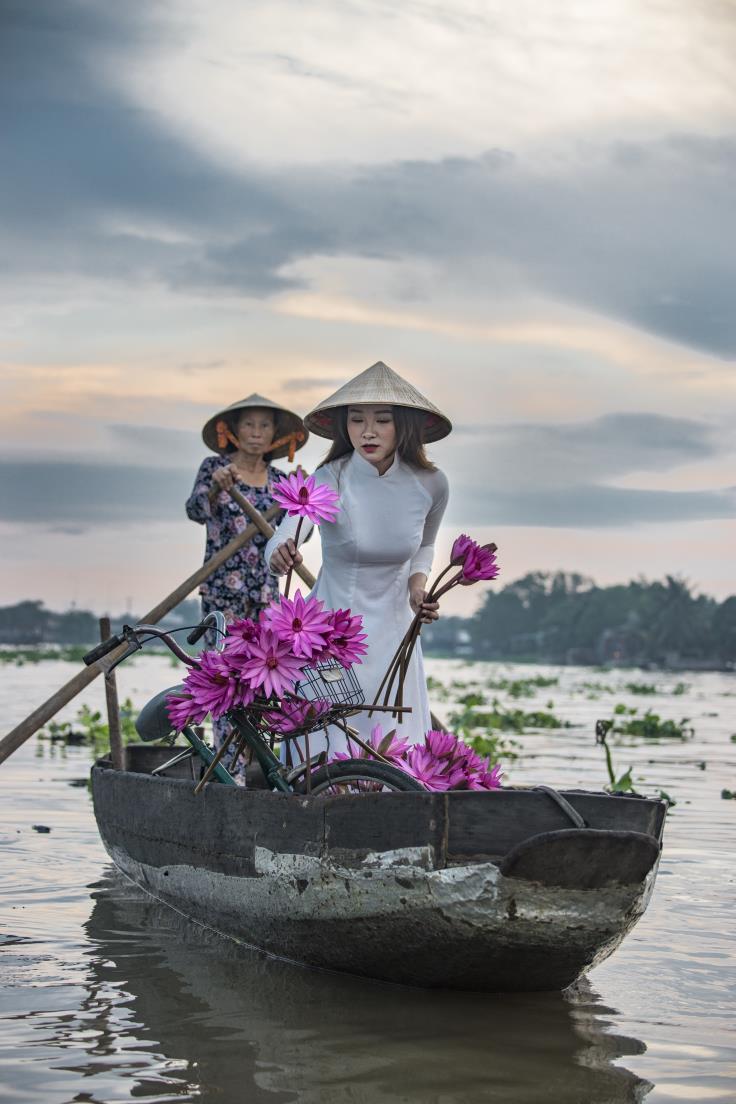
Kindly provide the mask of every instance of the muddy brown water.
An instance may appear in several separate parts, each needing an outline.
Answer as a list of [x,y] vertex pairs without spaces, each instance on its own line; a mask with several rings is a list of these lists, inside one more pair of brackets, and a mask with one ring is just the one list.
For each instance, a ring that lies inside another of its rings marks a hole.
[[[618,772],[631,764],[641,792],[666,791],[678,801],[668,818],[658,882],[648,912],[615,954],[567,994],[492,995],[422,992],[304,969],[265,957],[190,923],[116,875],[99,840],[85,783],[91,759],[88,750],[31,741],[0,768],[0,1101],[21,1104],[296,1101],[313,1102],[476,1102],[595,1104],[626,1102],[736,1101],[736,1065],[734,931],[736,801],[722,800],[722,789],[736,790],[736,676],[716,673],[593,672],[582,668],[509,667],[434,660],[429,673],[445,682],[549,675],[560,680],[529,699],[502,702],[527,709],[547,707],[576,727],[519,736],[521,758],[506,765],[509,780],[600,788],[606,779],[603,757],[593,741],[593,722],[621,702],[677,720],[689,716],[696,732],[689,742],[630,740],[612,746]],[[3,728],[8,729],[76,669],[60,661],[0,670]],[[120,674],[121,692],[139,704],[176,677],[166,659],[142,658]],[[639,696],[625,688],[629,682],[657,684],[656,695]],[[103,688],[95,683],[80,700],[101,706]],[[449,704],[437,701],[436,712],[446,716]],[[61,716],[73,717],[79,701]]]

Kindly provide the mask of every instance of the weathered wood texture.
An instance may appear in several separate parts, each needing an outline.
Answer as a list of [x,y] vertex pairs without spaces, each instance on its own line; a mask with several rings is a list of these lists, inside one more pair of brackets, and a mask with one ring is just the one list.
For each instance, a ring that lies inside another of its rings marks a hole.
[[[107,671],[104,676],[110,750],[112,766],[117,770],[123,769],[124,763],[122,737],[116,677],[114,671]],[[100,631],[100,638],[102,642],[108,640],[112,634],[110,618],[106,615],[99,619]]]

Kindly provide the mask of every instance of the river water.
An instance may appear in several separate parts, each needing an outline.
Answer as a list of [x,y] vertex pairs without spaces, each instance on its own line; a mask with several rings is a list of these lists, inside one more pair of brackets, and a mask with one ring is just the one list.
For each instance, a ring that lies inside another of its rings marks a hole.
[[[532,710],[548,706],[576,727],[517,736],[521,756],[507,765],[508,780],[601,788],[607,778],[600,748],[593,741],[593,722],[621,702],[676,720],[689,716],[696,732],[688,742],[629,739],[612,745],[618,774],[631,764],[641,793],[663,789],[678,802],[669,813],[660,872],[650,910],[617,951],[571,994],[493,995],[422,992],[304,969],[263,957],[186,921],[115,874],[99,840],[86,783],[91,758],[87,748],[59,748],[33,739],[0,767],[0,1102],[37,1104],[140,1102],[400,1102],[446,1104],[497,1101],[507,1104],[602,1104],[646,1100],[648,1104],[736,1101],[734,920],[736,800],[723,800],[721,791],[736,789],[736,675],[708,673],[597,672],[430,660],[430,674],[444,681],[557,675],[560,682],[512,705]],[[70,663],[46,662],[0,671],[3,728],[9,728],[77,670]],[[139,704],[176,677],[166,659],[148,656],[119,671],[120,692]],[[82,700],[100,708],[103,688],[96,682],[61,716],[71,718]],[[625,688],[631,682],[657,683],[657,694],[643,697]]]

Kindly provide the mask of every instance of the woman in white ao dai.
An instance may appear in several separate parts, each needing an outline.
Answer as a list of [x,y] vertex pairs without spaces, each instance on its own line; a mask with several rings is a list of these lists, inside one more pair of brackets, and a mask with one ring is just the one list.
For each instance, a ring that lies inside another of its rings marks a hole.
[[[423,455],[425,428],[434,426],[434,437],[446,435],[450,423],[422,396],[411,387],[412,406],[397,405],[395,395],[405,397],[408,384],[380,362],[326,401],[305,420],[310,429],[335,441],[327,460],[315,473],[315,478],[338,492],[340,510],[334,523],[321,523],[322,566],[312,593],[329,609],[346,608],[363,617],[369,652],[355,670],[367,701],[373,701],[387,666],[416,611],[421,608],[424,622],[438,618],[437,605],[425,603],[427,579],[431,571],[435,540],[448,501],[448,480]],[[356,714],[349,722],[366,739],[379,720],[385,733],[396,726],[398,736],[412,743],[420,743],[431,726],[429,704],[421,647],[418,642],[407,672],[403,703],[413,709],[399,720],[388,714]],[[302,557],[293,544],[298,518],[286,517],[269,542],[264,555],[273,572],[281,574]],[[334,725],[329,732],[329,754],[346,750],[346,737]],[[310,753],[324,749],[326,738],[317,731],[310,736]],[[377,390],[390,401],[363,402],[362,394],[378,399]],[[303,524],[300,540],[308,535],[311,526]]]

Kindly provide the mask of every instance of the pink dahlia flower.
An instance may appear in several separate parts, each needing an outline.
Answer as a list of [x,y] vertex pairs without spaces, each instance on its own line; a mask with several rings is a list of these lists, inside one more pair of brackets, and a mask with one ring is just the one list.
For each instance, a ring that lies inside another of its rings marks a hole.
[[338,511],[338,495],[329,486],[318,484],[314,476],[304,476],[300,469],[275,484],[272,494],[273,499],[286,510],[290,516],[306,517],[315,524],[324,521],[334,522]]
[[365,643],[367,635],[361,632],[363,622],[361,616],[352,616],[350,610],[339,609],[330,612],[331,629],[326,653],[319,658],[325,659],[329,657],[335,658],[343,667],[347,668],[362,661],[361,657],[367,653],[368,648]]
[[306,665],[306,661],[293,655],[290,642],[281,638],[279,634],[263,623],[259,628],[258,638],[249,645],[249,655],[240,666],[241,677],[246,680],[254,691],[259,690],[267,697],[274,695],[280,697],[292,690]]
[[328,640],[333,630],[332,618],[323,609],[323,603],[315,598],[304,599],[300,591],[296,591],[293,600],[283,596],[280,602],[273,602],[264,613],[264,622],[284,640],[291,644],[294,654],[311,660],[324,654]]
[[298,698],[288,698],[282,701],[280,709],[264,713],[264,718],[273,731],[286,735],[317,724],[321,718],[326,716],[331,708],[331,703],[320,699],[310,700]]

